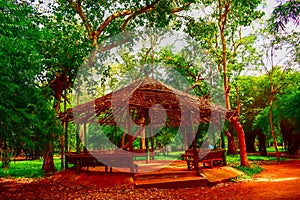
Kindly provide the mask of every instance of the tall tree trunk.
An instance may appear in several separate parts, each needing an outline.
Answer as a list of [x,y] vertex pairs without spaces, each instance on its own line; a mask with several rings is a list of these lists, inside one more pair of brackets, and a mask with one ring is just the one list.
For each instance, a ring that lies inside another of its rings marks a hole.
[[274,145],[275,148],[277,161],[280,161],[280,155],[278,150],[277,141],[274,129],[273,118],[273,98],[271,93],[271,96],[269,106],[270,110],[268,111],[270,111],[269,116],[270,126],[273,139]]
[[53,156],[53,147],[51,142],[48,143],[50,144],[48,144],[45,152],[44,153],[44,159],[42,169],[44,172],[45,173],[50,173],[55,171],[54,161]]
[[258,131],[259,147],[259,151],[262,156],[267,156],[266,145],[266,137],[263,133],[262,130],[260,130]]
[[253,130],[255,131],[249,131],[245,138],[246,142],[246,147],[247,153],[253,153],[257,152],[255,146],[255,139],[257,134],[257,130]]
[[[230,89],[229,78],[227,72],[228,74],[227,61],[227,42],[225,36],[225,28],[227,21],[227,17],[230,10],[230,5],[231,1],[224,1],[219,0],[218,2],[219,16],[218,25],[220,32],[222,47],[222,63],[221,61],[223,68],[222,70],[223,74],[223,79],[225,98],[225,102],[227,110],[231,110],[229,95]],[[235,128],[238,136],[240,148],[240,154],[241,166],[248,166],[249,164],[247,157],[246,148],[245,138],[243,129],[241,125],[238,120],[238,117],[232,117],[231,122],[232,124]]]
[[232,134],[233,132],[232,128],[230,125],[229,130],[225,130],[224,133],[227,136],[228,140],[228,148],[227,155],[231,155],[234,154],[234,155],[238,154],[234,141],[234,138]]
[[238,118],[239,117],[232,117],[231,120],[231,122],[235,129],[236,130],[239,142],[240,150],[240,154],[241,166],[248,166],[250,165],[247,157],[246,146],[244,134],[244,131],[241,124],[239,123]]
[[9,164],[10,160],[9,158],[7,144],[5,138],[4,141],[3,151],[1,156],[2,160],[2,164],[1,168],[7,170],[9,168]]

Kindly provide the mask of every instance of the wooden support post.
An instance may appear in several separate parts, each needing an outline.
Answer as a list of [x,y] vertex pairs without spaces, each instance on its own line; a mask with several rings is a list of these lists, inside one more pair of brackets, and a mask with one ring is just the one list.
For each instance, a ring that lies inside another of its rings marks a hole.
[[80,154],[80,137],[79,136],[80,132],[80,128],[79,121],[76,125],[76,150],[77,154]]
[[[153,154],[154,152],[154,142],[153,129],[151,125],[150,130],[151,137],[150,135],[151,148]],[[153,155],[153,159],[154,161],[154,157]],[[150,158],[151,160],[151,157]]]
[[185,126],[184,133],[184,143],[185,149],[188,149],[187,138],[187,126]]
[[133,151],[133,147],[132,142],[133,144],[133,139],[131,129],[131,125],[130,121],[131,115],[130,117],[130,113],[129,111],[126,119],[127,130],[128,134],[129,150],[130,151],[132,152]]
[[213,121],[211,121],[212,125],[211,132],[212,130],[212,136],[213,138],[212,137],[213,141],[213,148],[216,149],[216,142],[215,133]]
[[[197,152],[197,148],[196,143],[197,139],[197,135],[196,133],[192,143],[193,149],[194,162],[194,166],[196,171],[196,176],[197,174],[199,169],[198,165],[199,161],[199,156]],[[192,114],[189,116],[191,116],[190,120],[191,126],[191,133],[194,133],[194,129],[193,124]]]
[[[117,147],[118,144],[117,137],[117,125],[115,125],[114,128],[114,143]],[[121,146],[122,148],[122,145]]]
[[198,169],[199,156],[197,152],[196,141],[196,136],[193,140],[192,144],[193,150],[194,161],[194,165],[196,172],[197,175]]
[[65,168],[65,161],[64,163],[65,159],[64,150],[65,146],[64,148],[65,145],[64,136],[63,134],[61,137],[61,170],[64,170]]
[[87,141],[86,128],[86,122],[84,122],[84,133],[83,137],[84,137],[83,141],[84,143],[84,147],[88,146],[87,145]]
[[[66,136],[65,135],[67,134],[65,134],[61,136],[61,170],[64,170],[65,168],[65,155],[63,154],[65,154],[64,150],[65,152],[65,140]],[[61,124],[65,127],[63,128],[66,128],[67,119],[66,104],[66,90],[64,90],[64,114],[65,116],[63,120],[63,124]],[[66,130],[65,131],[66,133]]]
[[[68,116],[66,116],[64,125],[65,125],[64,129],[65,133],[64,132],[65,136],[65,154],[69,153],[68,152]],[[66,158],[65,159],[65,166],[67,169],[68,165],[67,167],[68,164]]]
[[149,142],[148,138],[149,138],[150,127],[148,126],[147,126],[149,123],[149,111],[150,110],[146,109],[145,118],[146,124],[145,123],[146,128],[145,131],[145,135],[144,135],[145,137],[144,142],[145,140],[146,154],[146,162],[148,165],[149,159],[149,155],[150,157],[149,150]]
[[[76,124],[76,151],[79,156],[80,153],[80,140],[79,136],[80,132],[80,126],[79,122],[77,123]],[[77,105],[80,105],[80,97],[78,92],[77,97]]]

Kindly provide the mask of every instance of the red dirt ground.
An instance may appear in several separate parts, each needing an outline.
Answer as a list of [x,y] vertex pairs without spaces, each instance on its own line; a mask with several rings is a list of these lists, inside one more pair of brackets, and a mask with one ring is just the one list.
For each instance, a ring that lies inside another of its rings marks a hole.
[[269,165],[261,165],[265,170],[250,180],[226,183],[220,184],[214,187],[201,187],[173,189],[134,189],[132,179],[130,175],[126,173],[119,173],[105,174],[92,172],[88,173],[81,173],[78,177],[73,171],[69,170],[57,174],[47,178],[39,179],[8,179],[0,178],[0,199],[179,199],[250,199],[254,200],[259,199],[300,199],[300,160],[293,160],[293,161]]

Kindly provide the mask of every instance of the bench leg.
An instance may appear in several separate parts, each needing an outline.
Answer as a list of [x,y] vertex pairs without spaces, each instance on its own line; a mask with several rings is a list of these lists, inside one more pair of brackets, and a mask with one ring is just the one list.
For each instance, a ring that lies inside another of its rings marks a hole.
[[134,167],[137,174],[138,171],[138,165],[136,164],[134,164]]
[[191,168],[190,161],[187,161],[187,167],[189,171]]
[[76,170],[76,172],[78,175],[81,169],[80,161],[78,159],[75,166]]

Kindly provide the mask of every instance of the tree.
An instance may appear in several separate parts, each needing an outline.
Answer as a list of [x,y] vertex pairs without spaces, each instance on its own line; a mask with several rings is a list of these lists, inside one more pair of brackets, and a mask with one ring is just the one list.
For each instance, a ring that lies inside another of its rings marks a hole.
[[266,140],[265,136],[262,131],[261,127],[254,127],[253,124],[257,115],[268,105],[269,89],[269,85],[267,77],[264,75],[259,75],[253,76],[246,75],[248,76],[240,76],[237,81],[240,90],[239,99],[241,104],[240,119],[246,134],[246,138],[247,152],[250,153],[257,152],[254,145],[255,141],[257,135],[258,136],[259,144],[259,152],[264,155],[266,155]]
[[[207,8],[210,8],[211,12],[205,16],[200,18],[196,21],[195,19],[184,17],[183,18],[188,21],[188,26],[186,30],[193,37],[201,43],[203,48],[207,51],[207,55],[211,56],[212,58],[218,66],[220,74],[223,79],[223,83],[225,98],[226,108],[231,111],[230,94],[230,81],[234,72],[242,71],[242,69],[246,66],[242,64],[245,60],[242,55],[246,52],[241,51],[241,47],[244,45],[246,47],[244,38],[242,36],[242,28],[251,24],[256,19],[260,18],[263,13],[255,9],[262,2],[260,1],[244,2],[232,0],[219,0],[217,1],[202,1],[202,5]],[[237,133],[239,140],[240,146],[241,166],[249,165],[246,153],[246,148],[243,128],[239,122],[238,113],[239,107],[237,104],[237,112],[232,116],[230,120]],[[228,139],[233,139],[232,133],[227,132]],[[235,149],[233,145],[231,149]]]
[[[69,95],[77,75],[78,70],[84,61],[85,57],[91,49],[90,45],[85,42],[84,29],[79,25],[75,23],[73,18],[66,18],[64,10],[59,6],[53,8],[52,13],[49,13],[47,17],[40,17],[41,23],[45,32],[42,36],[39,46],[43,55],[48,60],[44,64],[44,69],[46,73],[38,75],[39,81],[45,83],[42,87],[51,88],[54,99],[54,107],[57,117],[62,112],[66,112],[67,104],[72,104]],[[44,157],[43,171],[53,171],[53,157],[52,153],[53,149],[50,142]],[[63,135],[59,138],[61,143],[61,162],[62,170],[64,167],[64,154],[65,139]],[[46,13],[37,13],[41,16]],[[52,166],[48,170],[48,166]],[[50,96],[48,100],[52,99]]]
[[38,21],[32,8],[26,3],[16,3],[13,1],[0,1],[1,11],[0,16],[1,20],[0,39],[0,46],[1,66],[4,68],[1,70],[0,83],[1,93],[0,98],[2,103],[0,107],[0,118],[2,131],[0,139],[2,148],[1,150],[4,168],[8,168],[9,156],[9,150],[14,151],[18,149],[32,149],[39,153],[45,151],[45,144],[54,142],[54,140],[49,140],[49,135],[54,134],[51,138],[55,139],[62,132],[56,121],[56,116],[51,107],[50,103],[45,97],[47,90],[43,90],[41,86],[37,80],[37,76],[43,72],[43,63],[48,60],[41,53],[39,46],[41,41],[41,37],[45,32],[38,27]]
[[[289,32],[279,32],[275,35],[271,34],[268,32],[264,32],[265,34],[262,38],[264,42],[263,49],[264,55],[261,60],[263,68],[267,75],[269,80],[270,87],[269,106],[269,116],[270,130],[272,134],[275,150],[276,148],[276,155],[278,162],[280,159],[280,155],[278,151],[275,129],[273,121],[273,104],[277,94],[286,86],[287,82],[285,81],[286,77],[289,73],[297,68],[296,66],[299,66],[299,33],[295,32],[287,33]],[[278,56],[284,51],[285,49],[284,56]],[[279,73],[279,75],[275,75]]]
[[299,108],[299,99],[300,95],[299,90],[299,72],[295,72],[293,73],[289,73],[285,81],[289,83],[284,89],[283,94],[277,97],[275,104],[275,109],[277,109],[279,114],[280,120],[280,128],[283,140],[284,140],[285,148],[289,154],[294,154],[298,152],[300,145],[299,139],[300,135],[300,119],[299,110],[294,108]]
[[[280,80],[280,84],[284,85],[276,94],[272,106],[272,121],[273,125],[274,133],[268,134],[271,132],[271,128],[270,123],[266,123],[266,121],[270,120],[270,109],[268,100],[270,96],[270,89],[266,92],[268,97],[266,102],[267,106],[258,113],[253,124],[254,128],[258,128],[262,130],[265,135],[266,135],[267,139],[273,141],[274,135],[275,133],[276,140],[283,144],[283,143],[288,146],[287,153],[296,153],[299,146],[299,134],[298,130],[299,118],[299,114],[297,109],[295,109],[298,105],[298,91],[299,85],[297,81],[299,77],[299,72],[293,72],[285,73],[285,79],[280,79],[282,72],[277,68],[277,72],[273,74],[274,85],[277,87],[278,85],[278,80]],[[268,88],[270,88],[269,79],[269,75],[262,75],[267,78]]]

